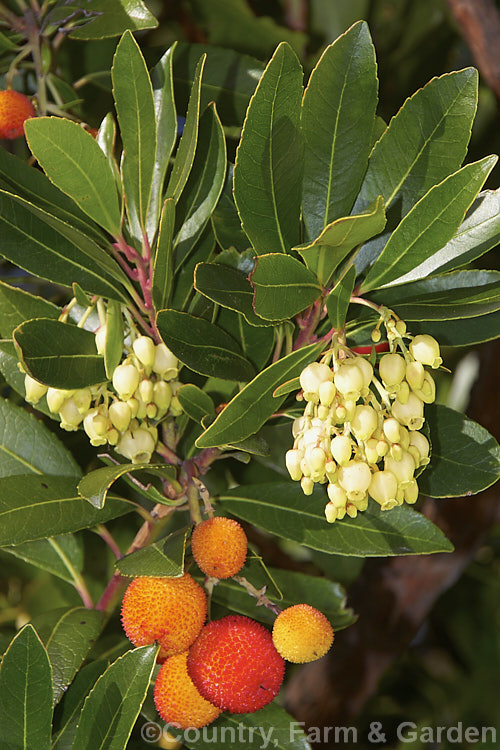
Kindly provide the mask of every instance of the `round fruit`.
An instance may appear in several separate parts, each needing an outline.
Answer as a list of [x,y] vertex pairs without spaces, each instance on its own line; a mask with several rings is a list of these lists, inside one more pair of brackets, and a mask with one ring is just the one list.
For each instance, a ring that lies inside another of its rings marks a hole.
[[158,712],[165,722],[175,725],[181,729],[198,728],[205,726],[215,720],[222,711],[203,698],[194,685],[187,672],[187,661],[188,651],[172,656],[165,661],[158,674],[154,688],[154,700]]
[[198,566],[206,575],[223,579],[231,577],[238,573],[244,565],[247,552],[247,537],[239,523],[234,520],[224,517],[215,517],[198,524],[194,529],[191,540],[193,555]]
[[206,700],[222,709],[235,713],[244,713],[257,711],[269,703],[278,693],[283,680],[285,665],[284,661],[275,649],[270,632],[261,624],[247,617],[240,615],[229,615],[217,621],[213,621],[205,626],[189,651],[187,666],[188,672],[195,686]]
[[277,617],[274,624],[272,636],[274,645],[282,657],[290,662],[299,663],[311,662],[325,655],[333,643],[334,633],[329,621],[320,611],[307,604],[297,604],[282,611]]
[[129,585],[124,595],[121,614],[123,627],[129,639],[137,646],[147,645],[157,641],[161,647],[159,657],[159,662],[172,655],[187,650],[196,638],[204,624],[207,609],[205,593],[189,574],[177,578],[161,577],[137,577]]
[[24,122],[35,115],[34,108],[30,99],[22,93],[10,89],[0,91],[0,139],[12,140],[24,135]]

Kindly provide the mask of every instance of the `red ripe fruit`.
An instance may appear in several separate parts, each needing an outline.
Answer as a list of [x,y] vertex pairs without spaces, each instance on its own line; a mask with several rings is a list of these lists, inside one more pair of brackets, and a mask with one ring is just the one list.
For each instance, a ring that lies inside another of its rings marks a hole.
[[24,135],[24,122],[35,115],[34,108],[30,99],[22,93],[10,89],[0,91],[0,139],[12,140]]
[[257,711],[272,701],[279,691],[284,677],[285,663],[274,646],[270,632],[261,624],[247,617],[240,615],[229,615],[219,620],[211,622],[205,626],[189,651],[187,666],[188,673],[195,686],[204,698],[214,705],[234,713],[247,713]]
[[193,531],[191,541],[193,556],[199,568],[208,576],[224,579],[234,576],[240,571],[245,562],[247,551],[247,537],[241,525],[235,520],[221,516],[212,518],[198,524]]

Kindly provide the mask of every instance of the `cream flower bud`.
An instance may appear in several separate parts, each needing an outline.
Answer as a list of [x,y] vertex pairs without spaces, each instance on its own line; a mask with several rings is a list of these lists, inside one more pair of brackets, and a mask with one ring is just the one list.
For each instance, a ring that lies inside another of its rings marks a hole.
[[304,456],[300,461],[300,465],[301,473],[305,476],[309,477],[311,473],[311,470],[308,462]]
[[352,452],[352,439],[347,435],[339,435],[332,439],[330,446],[330,450],[333,457],[338,464],[341,465],[347,464],[350,460]]
[[327,364],[318,362],[314,362],[305,367],[300,374],[300,383],[301,387],[304,392],[304,397],[306,401],[311,401],[318,402],[319,398],[319,388],[322,383],[331,382],[333,379],[333,373]]
[[304,476],[300,481],[302,490],[305,495],[307,496],[312,494],[314,487],[314,482],[308,477]]
[[293,422],[292,427],[292,433],[294,438],[298,437],[302,433],[309,429],[311,425],[311,418],[304,416],[296,418]]
[[114,371],[112,379],[113,385],[121,401],[126,401],[132,397],[138,387],[140,378],[139,372],[135,366],[131,364],[121,364]]
[[369,464],[376,464],[380,459],[377,449],[377,445],[378,441],[374,438],[370,438],[364,443],[365,455],[366,459]]
[[391,443],[399,443],[400,437],[400,422],[396,418],[392,417],[384,420],[383,427],[383,432],[387,439]]
[[155,353],[153,367],[153,371],[161,376],[164,380],[172,380],[178,375],[178,360],[175,356],[165,344],[161,343],[155,347]]
[[351,513],[353,512],[349,513],[349,506],[356,508],[357,511],[365,511],[368,506],[369,498],[367,493],[362,497],[355,499],[349,500],[349,501],[346,507],[347,511],[351,517],[356,517]]
[[320,472],[324,474],[325,466],[327,458],[325,453],[323,449],[319,447],[316,447],[311,449],[306,457],[311,468],[312,472]]
[[72,398],[79,411],[82,416],[87,413],[91,405],[92,399],[90,388],[83,388],[75,391]]
[[318,390],[320,402],[324,407],[329,407],[333,403],[336,393],[336,387],[332,381],[324,381],[320,383]]
[[107,413],[104,407],[99,407],[92,410],[88,413],[83,421],[84,429],[89,438],[92,445],[97,446],[105,445],[107,441],[107,437],[106,434],[111,427],[111,423],[107,416]]
[[345,420],[351,422],[354,417],[355,412],[356,408],[356,400],[352,399],[344,399],[344,406],[346,411],[346,415]]
[[135,339],[132,345],[135,354],[140,363],[146,367],[152,367],[155,361],[155,345],[153,339],[147,336],[140,336]]
[[325,507],[325,516],[328,523],[333,523],[337,518],[337,510],[333,503],[329,502]]
[[432,376],[429,372],[425,372],[424,376],[424,380],[421,389],[415,390],[415,394],[425,403],[433,403],[435,399],[435,384],[434,380]]
[[407,403],[402,404],[398,396],[392,404],[392,414],[398,421],[410,430],[417,430],[421,428],[424,422],[423,409],[423,402],[414,393],[410,393]]
[[391,471],[386,470],[373,473],[368,491],[369,495],[381,506],[382,510],[387,510],[392,508],[397,504],[396,497],[398,486],[398,482],[396,476]]
[[365,389],[368,389],[373,377],[373,368],[371,364],[367,358],[362,356],[357,356],[352,359],[347,361],[353,364],[359,368],[362,374],[363,378],[363,385]]
[[40,400],[48,391],[48,387],[26,374],[24,383],[26,392],[25,399],[28,403],[37,404]]
[[134,463],[148,463],[155,448],[155,441],[149,431],[142,428],[132,431],[129,429],[124,433],[116,446],[115,450],[121,455],[129,459]]
[[401,446],[403,450],[407,450],[410,444],[410,433],[407,428],[401,425],[400,430],[400,438],[399,443]]
[[335,481],[337,476],[337,466],[335,462],[333,461],[328,461],[325,465],[325,472],[328,480],[331,482]]
[[352,361],[344,361],[339,367],[334,376],[334,382],[337,389],[346,399],[357,401],[361,391],[364,387],[364,375],[361,369]]
[[385,456],[388,452],[389,451],[389,447],[388,443],[384,440],[380,439],[377,443],[377,452],[379,456],[380,457],[381,457]]
[[345,490],[336,483],[330,483],[327,488],[327,493],[331,504],[338,509],[341,508],[345,509],[347,502],[347,496]]
[[300,451],[291,449],[287,451],[285,455],[285,459],[286,467],[289,473],[292,480],[296,481],[300,481],[302,478],[302,471],[300,466],[302,457]]
[[341,404],[335,408],[335,415],[338,422],[339,423],[343,423],[346,421],[347,411],[345,407]]
[[118,443],[120,436],[120,434],[118,430],[112,427],[112,428],[107,431],[106,436],[106,440],[110,445],[114,446]]
[[183,414],[183,410],[179,400],[177,396],[173,395],[170,406],[170,412],[174,417],[179,416]]
[[155,419],[158,413],[158,409],[156,405],[153,403],[148,403],[146,406],[146,415],[148,419]]
[[172,390],[170,386],[167,382],[163,381],[159,381],[154,384],[153,389],[153,402],[155,403],[159,410],[165,412],[169,407],[171,402],[172,396]]
[[138,399],[138,405],[136,415],[135,415],[138,420],[141,420],[145,419],[147,410],[147,406],[145,402],[140,399]]
[[65,401],[73,395],[74,391],[60,389],[49,387],[46,394],[48,407],[50,411],[54,413],[58,413],[62,407]]
[[378,427],[378,415],[374,408],[368,405],[357,405],[351,423],[351,429],[358,440],[365,441],[370,438]]
[[406,361],[402,356],[396,353],[387,353],[382,356],[379,363],[379,370],[380,376],[385,386],[389,388],[400,384],[405,377],[406,367]]
[[143,379],[139,384],[138,389],[139,396],[147,405],[153,401],[154,385],[152,381],[147,379]]
[[390,455],[395,461],[399,461],[402,459],[403,455],[403,449],[399,443],[393,443],[390,449]]
[[106,325],[102,325],[95,333],[95,341],[97,352],[103,356],[105,349],[106,329]]
[[440,348],[438,342],[432,336],[425,334],[415,336],[410,343],[409,348],[414,359],[420,362],[424,365],[429,365],[434,369],[438,368],[442,363],[442,359],[440,355]]
[[133,397],[129,399],[126,402],[129,407],[131,411],[132,420],[133,419],[137,417],[137,415],[139,407],[139,401],[137,398]]
[[340,467],[338,474],[338,479],[339,483],[346,493],[348,500],[361,499],[367,491],[371,481],[372,474],[367,463],[363,461],[350,460],[346,465]]
[[400,384],[397,391],[397,398],[402,404],[406,404],[408,400],[410,393],[410,389],[409,385],[405,379]]
[[120,401],[114,401],[109,407],[109,417],[112,424],[119,432],[123,432],[127,430],[130,424],[132,417],[132,411],[130,406],[128,403]]
[[421,389],[424,382],[425,371],[423,366],[421,362],[415,360],[408,363],[406,367],[406,380],[413,391]]
[[401,489],[404,489],[410,485],[414,478],[415,462],[412,456],[408,452],[403,452],[401,460],[397,461],[389,455],[385,457],[384,462],[385,469],[393,474],[396,478]]
[[421,432],[415,431],[410,432],[410,448],[414,448],[418,453],[418,461],[416,461],[417,466],[425,465],[429,463],[429,453],[430,447],[428,439]]
[[405,502],[409,504],[413,504],[417,501],[419,492],[417,481],[414,479],[404,490],[404,498]]
[[76,431],[83,419],[83,415],[79,410],[77,405],[74,401],[74,397],[65,400],[59,412],[61,420],[60,428],[70,431]]

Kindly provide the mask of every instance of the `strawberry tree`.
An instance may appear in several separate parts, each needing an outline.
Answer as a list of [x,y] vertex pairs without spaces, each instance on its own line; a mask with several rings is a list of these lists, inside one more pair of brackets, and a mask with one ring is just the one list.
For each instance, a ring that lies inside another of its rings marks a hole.
[[[435,401],[435,379],[446,366],[446,352],[500,335],[500,273],[480,268],[480,258],[497,244],[500,210],[498,191],[482,190],[497,157],[464,164],[477,102],[477,72],[470,68],[436,77],[410,97],[387,124],[377,113],[377,64],[367,24],[357,22],[324,51],[307,81],[297,55],[284,41],[265,66],[233,52],[171,46],[150,70],[131,31],[151,22],[132,15],[117,29],[115,16],[88,16],[82,3],[65,3],[47,16],[46,33],[63,23],[79,38],[120,34],[110,73],[115,109],[104,115],[95,137],[48,97],[43,67],[38,68],[38,111],[23,125],[33,165],[0,149],[0,255],[38,281],[39,295],[28,284],[0,283],[0,371],[10,390],[0,405],[0,545],[3,552],[49,572],[66,586],[62,605],[35,617],[6,642],[0,676],[0,734],[5,748],[126,748],[147,721],[160,722],[152,701],[158,644],[131,647],[119,624],[118,607],[131,577],[178,578],[188,571],[206,590],[210,618],[242,614],[271,628],[279,611],[303,603],[323,613],[335,631],[355,624],[341,585],[328,578],[268,566],[258,543],[268,534],[292,548],[356,558],[454,552],[451,542],[419,509],[421,496],[441,498],[476,494],[498,480],[500,446],[481,425]],[[234,517],[253,531],[244,568],[231,578],[204,576],[192,559],[191,531],[213,515]],[[310,748],[304,732],[289,740],[290,715],[274,700],[253,716],[223,711],[213,726],[272,726],[279,747]],[[179,127],[175,61],[187,55],[190,80],[184,123]],[[101,576],[84,571],[83,550],[101,559]],[[244,118],[235,150],[232,126]],[[187,747],[205,746],[190,734]]]

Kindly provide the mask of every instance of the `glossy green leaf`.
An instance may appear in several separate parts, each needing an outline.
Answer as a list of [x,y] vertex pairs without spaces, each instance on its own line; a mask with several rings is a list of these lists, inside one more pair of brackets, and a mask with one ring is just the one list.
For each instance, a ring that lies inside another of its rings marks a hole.
[[180,387],[176,394],[184,412],[193,420],[199,422],[206,416],[215,413],[215,406],[209,395],[194,384],[185,384]]
[[270,448],[268,443],[259,435],[253,435],[240,441],[236,441],[226,444],[224,448],[236,450],[251,454],[265,457],[270,455]]
[[349,215],[363,179],[372,145],[372,136],[378,89],[375,52],[366,23],[360,21],[339,37],[323,53],[312,73],[303,99],[301,123],[304,136],[305,148],[303,192],[302,200],[304,220],[311,238],[317,238],[324,228],[337,218]]
[[356,279],[356,270],[352,265],[348,270],[339,280],[332,289],[326,299],[326,306],[330,323],[335,330],[341,330],[344,326],[348,308],[353,291]]
[[368,273],[361,287],[364,291],[385,285],[395,281],[435,253],[453,237],[467,210],[476,196],[497,160],[496,156],[491,156],[466,166],[449,176],[440,183],[431,188],[406,215],[392,234],[382,252]]
[[75,280],[84,288],[91,292],[114,298],[123,298],[122,282],[124,274],[116,263],[100,248],[92,240],[58,219],[16,196],[0,191],[0,225],[2,229],[2,242],[0,253],[14,264],[37,276],[70,287]]
[[76,478],[61,477],[48,475],[37,476],[30,474],[25,474],[0,478],[0,546],[14,545],[51,536],[72,532],[91,527],[132,511],[135,505],[119,498],[109,498],[104,509],[98,510],[92,507],[88,502],[78,495]]
[[244,353],[255,367],[257,372],[261,370],[267,363],[273,352],[275,344],[275,332],[273,327],[256,327],[247,323],[243,316],[227,308],[222,307],[218,309],[216,323],[230,334],[234,338],[239,342]]
[[308,307],[317,300],[321,293],[321,287],[315,275],[302,263],[291,256],[277,253],[256,256],[255,267],[249,278],[254,291],[254,307],[257,314],[267,320],[280,320],[291,318]]
[[202,235],[195,248],[189,257],[176,272],[171,304],[174,309],[181,310],[185,309],[188,305],[189,301],[193,294],[193,283],[194,273],[196,266],[199,262],[206,262],[210,260],[214,252],[215,246],[215,237],[211,225],[207,225]]
[[253,366],[244,356],[238,343],[215,325],[204,319],[173,310],[163,310],[158,313],[157,323],[160,334],[167,345],[178,358],[191,369],[202,374],[232,380],[245,381],[251,379],[255,372]]
[[138,648],[128,652],[119,658],[101,675],[85,702],[75,736],[73,750],[121,750],[125,747],[146,695],[155,664],[158,645],[151,645]]
[[281,43],[277,49],[267,67],[250,102],[236,156],[234,171],[234,197],[244,230],[257,252],[285,252],[299,242],[300,199],[302,176],[303,150],[299,126],[303,74],[301,66],[295,54],[286,43]]
[[13,334],[15,343],[26,370],[36,379],[53,387],[66,389],[81,388],[106,381],[103,357],[97,354],[94,334],[76,326],[45,318],[39,318],[27,321],[16,328]]
[[173,283],[173,241],[175,222],[175,201],[171,198],[164,201],[160,222],[154,262],[152,296],[156,311],[164,308],[169,304]]
[[304,495],[299,484],[290,482],[273,483],[236,488],[223,493],[219,499],[224,508],[232,514],[280,537],[291,540],[320,551],[362,557],[371,557],[416,554],[427,554],[452,550],[452,546],[439,529],[421,514],[412,510],[407,506],[401,506],[384,512],[372,501],[367,511],[359,514],[355,519],[345,518],[331,525],[327,523],[324,514],[324,507],[328,499],[323,487],[317,487],[311,496]]
[[37,317],[43,317],[57,319],[61,313],[61,309],[57,306],[44,298],[36,296],[18,287],[11,286],[0,280],[0,335],[5,338],[10,338],[14,329],[21,323],[29,319]]
[[261,318],[255,313],[253,306],[254,291],[247,276],[235,268],[218,263],[199,263],[195,269],[194,283],[197,290],[212,301],[229,309],[242,313],[249,324],[255,326],[268,326],[273,324]]
[[107,112],[101,123],[96,137],[96,141],[108,159],[113,158],[113,156],[116,140],[116,125],[112,114]]
[[98,224],[115,236],[120,235],[120,212],[114,178],[105,155],[92,136],[75,122],[58,117],[43,117],[32,119],[26,122],[25,129],[29,147],[51,181],[74,200],[78,206]]
[[150,72],[153,94],[157,136],[156,158],[153,172],[150,207],[147,230],[150,238],[154,236],[160,214],[164,181],[170,158],[175,142],[177,134],[177,123],[176,110],[174,98],[172,65],[177,43],[173,43]]
[[322,284],[327,284],[335,270],[353,248],[365,242],[370,238],[383,231],[386,221],[383,198],[379,196],[373,205],[364,212],[353,216],[342,217],[329,224],[312,243],[299,246],[295,248],[303,258],[307,266],[318,278]]
[[432,335],[444,346],[467,346],[491,340],[500,336],[500,310],[483,316],[466,319],[461,319],[458,325],[456,320],[432,321],[412,321],[411,328],[413,334],[426,333]]
[[296,377],[289,380],[283,383],[274,390],[273,395],[274,398],[277,398],[299,390],[301,388],[300,383],[300,378]]
[[52,700],[52,674],[48,655],[39,637],[31,624],[27,624],[16,634],[3,658],[0,670],[0,725],[2,729],[2,749],[7,750],[50,750],[51,744]]
[[189,101],[184,129],[176,153],[174,162],[167,187],[166,198],[173,198],[177,203],[187,181],[193,164],[198,137],[200,109],[201,82],[206,58],[204,54],[198,62]]
[[156,151],[156,129],[155,110],[151,80],[141,51],[131,32],[127,31],[123,35],[117,47],[112,68],[113,93],[124,151],[126,158],[123,169],[128,171],[125,186],[128,209],[133,204],[141,225],[144,229],[150,199]]
[[[15,347],[12,339],[4,340],[0,340],[0,371],[6,383],[17,393],[25,400],[26,396],[25,381],[25,374],[18,369],[19,361]],[[36,411],[46,415],[51,419],[56,420],[59,418],[48,409],[45,396],[36,404]]]
[[[91,300],[89,297],[77,282],[73,282],[72,287],[73,295],[78,305],[85,308],[91,306]],[[39,317],[52,317],[49,315],[46,316],[42,314],[38,315],[33,315],[29,316],[30,318]]]
[[374,147],[355,208],[358,212],[375,200],[378,195],[382,195],[388,208],[399,195],[402,200],[402,216],[406,214],[418,199],[432,187],[460,167],[466,154],[473,120],[476,112],[478,76],[476,69],[468,68],[461,71],[449,73],[433,79],[406,101],[401,109],[391,120],[387,129]]
[[432,448],[431,462],[418,480],[421,491],[432,497],[443,497],[468,496],[478,493],[495,483],[500,477],[500,448],[497,442],[486,429],[464,415],[440,404],[434,404],[426,407],[426,416],[429,425]]
[[106,311],[106,330],[104,346],[104,361],[106,377],[111,380],[114,371],[121,361],[123,354],[123,342],[124,338],[123,329],[123,321],[121,304],[111,299],[108,303]]
[[5,477],[32,472],[34,474],[48,474],[71,477],[77,477],[81,476],[81,470],[71,454],[62,441],[42,423],[24,409],[6,400],[0,399],[0,477]]
[[132,577],[140,576],[178,577],[183,574],[184,566],[185,549],[189,531],[180,530],[159,541],[123,557],[115,564],[121,574]]
[[322,348],[322,343],[307,346],[284,357],[261,372],[235,396],[203,434],[196,441],[197,446],[201,448],[214,447],[227,444],[233,444],[246,439],[255,433],[262,427],[273,412],[279,409],[285,397],[274,398],[273,393],[277,386],[289,379],[298,376],[306,365],[315,360]]
[[113,465],[99,468],[85,475],[78,484],[78,494],[96,508],[99,509],[103,508],[105,503],[108,492],[114,482],[124,475],[136,471],[140,471],[145,469],[152,470],[156,468],[166,468],[163,464],[159,465],[144,463],[139,463],[133,464],[130,463],[126,464]]
[[86,665],[79,671],[56,711],[54,718],[54,729],[52,750],[72,750],[78,720],[84,701],[97,680],[108,666],[106,660],[96,660]]
[[2,551],[10,554],[52,574],[70,583],[74,583],[75,575],[80,573],[83,567],[83,546],[81,537],[69,534],[46,538],[9,547],[3,547]]
[[471,271],[456,271],[407,284],[394,286],[381,290],[373,296],[375,300],[394,308],[403,319],[408,321],[431,320],[460,320],[460,326],[464,319],[483,315],[500,310],[500,273],[496,271]]
[[214,105],[210,105],[200,118],[198,139],[194,161],[189,177],[178,203],[176,213],[178,230],[174,243],[176,267],[179,266],[192,250],[203,231],[217,203],[223,187],[226,173],[226,147],[223,129]]
[[53,680],[53,704],[57,704],[79,669],[92,644],[97,638],[104,624],[104,616],[102,612],[81,607],[74,607],[70,609],[53,609],[38,616],[33,620],[33,624],[46,648],[52,668]]
[[219,246],[224,249],[234,248],[240,252],[245,252],[250,246],[250,241],[243,231],[232,193],[233,177],[233,165],[229,164],[228,171],[225,184],[219,200],[212,214],[211,221]]
[[71,30],[70,37],[75,39],[86,40],[99,39],[121,35],[125,30],[137,31],[156,27],[159,23],[141,0],[94,0],[72,0],[64,5],[76,10],[81,9],[85,11],[85,18],[87,22]]

